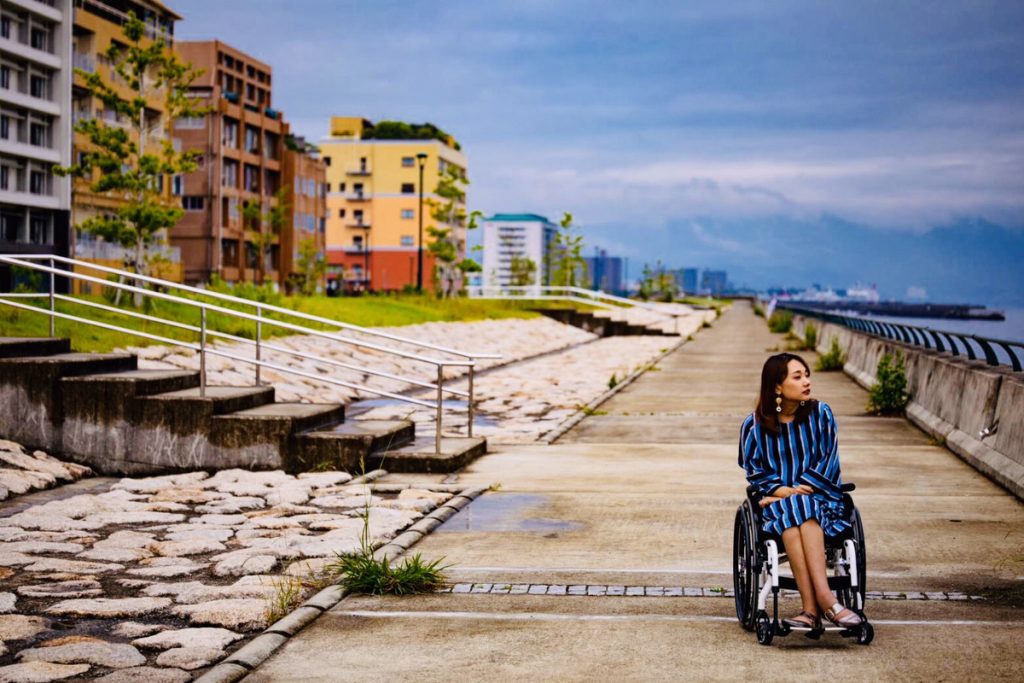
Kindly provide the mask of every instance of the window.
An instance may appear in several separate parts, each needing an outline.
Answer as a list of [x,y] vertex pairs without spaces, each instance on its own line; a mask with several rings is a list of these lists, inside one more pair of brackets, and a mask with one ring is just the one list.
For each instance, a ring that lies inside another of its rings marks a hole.
[[0,20],[0,35],[4,38],[10,38],[11,22],[9,17],[3,16]]
[[414,209],[401,209],[401,218],[405,220],[409,220],[414,218]]
[[327,156],[326,156],[324,158],[323,156],[323,161],[326,166],[331,166],[331,157]]
[[46,189],[46,174],[41,171],[34,170],[30,172],[30,193],[35,194],[44,194]]
[[30,41],[31,47],[38,50],[47,50],[47,32],[40,28],[34,28],[31,30]]
[[238,139],[238,122],[232,119],[224,118],[223,137],[222,145],[229,147],[236,148]]
[[413,236],[409,235],[402,235],[400,238],[400,242],[401,246],[406,247],[410,247],[414,246],[414,240]]
[[221,248],[221,254],[222,264],[231,267],[237,267],[238,261],[238,240],[222,239]]
[[415,166],[415,157],[402,157],[401,162],[402,167],[410,167],[410,168]]
[[259,131],[257,128],[247,125],[245,129],[245,147],[246,151],[257,155],[259,151]]
[[179,174],[172,177],[172,196],[182,196],[184,189],[184,176]]
[[34,122],[30,124],[30,144],[34,146],[39,146],[44,147],[48,146],[48,126],[44,124]]
[[339,183],[339,187],[338,191],[342,193],[346,192],[346,183],[342,182],[343,183]]
[[10,117],[7,115],[0,115],[0,138],[9,139]]
[[204,210],[205,204],[205,198],[202,196],[182,196],[182,205],[185,211],[200,211]]
[[9,172],[10,170],[8,166],[0,166],[0,189],[7,190],[9,185]]
[[[178,129],[202,129],[205,124],[205,117],[201,116],[195,117],[180,117],[175,120],[175,127]],[[225,122],[225,127],[228,125]]]
[[362,236],[358,235],[353,237],[353,246],[357,249],[361,250],[363,245],[363,240]]
[[5,65],[0,66],[0,87],[6,89],[10,89],[10,67]]
[[364,215],[363,210],[354,210],[353,215],[354,220],[357,225],[362,225],[364,220]]
[[346,209],[342,208],[343,209],[339,209],[339,218],[345,218],[346,216]]
[[34,214],[30,216],[29,229],[29,241],[33,244],[45,244],[48,242],[47,237],[48,219],[44,216],[39,216]]
[[230,160],[225,160],[222,169],[222,185],[226,187],[237,187],[238,171],[238,166],[237,162]]
[[45,77],[37,75],[32,75],[30,78],[30,93],[32,97],[43,99],[47,99],[47,81]]
[[22,212],[12,212],[4,211],[0,213],[0,239],[7,242],[14,243],[19,241],[19,234],[21,229],[22,217]]
[[406,194],[411,194],[415,193],[415,185],[412,183],[401,183],[401,193]]
[[244,189],[249,192],[258,193],[260,192],[260,177],[259,168],[249,164],[245,164],[244,171]]

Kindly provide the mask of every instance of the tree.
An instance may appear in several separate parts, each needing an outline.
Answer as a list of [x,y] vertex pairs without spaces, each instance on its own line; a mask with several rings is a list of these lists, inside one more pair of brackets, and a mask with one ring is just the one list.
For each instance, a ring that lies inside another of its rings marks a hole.
[[457,282],[461,279],[460,275],[470,272],[478,272],[481,266],[475,261],[468,258],[459,259],[459,248],[452,234],[454,227],[464,225],[469,230],[476,229],[481,212],[475,211],[470,214],[468,222],[465,207],[465,187],[469,182],[463,171],[450,163],[442,173],[435,191],[442,201],[429,200],[431,216],[438,224],[427,228],[427,233],[433,239],[426,249],[434,255],[436,264],[433,276],[436,290],[442,297],[449,297],[455,291]]
[[550,278],[551,284],[555,286],[580,286],[586,281],[587,275],[586,262],[582,255],[583,247],[583,234],[574,232],[577,226],[573,226],[573,217],[571,213],[565,212],[549,249],[549,262],[553,267]]
[[267,212],[263,214],[261,203],[257,201],[249,201],[244,203],[242,211],[243,224],[246,228],[246,239],[248,243],[252,244],[255,255],[256,285],[265,285],[266,273],[266,259],[273,245],[279,238],[288,220],[290,213],[290,208],[285,199],[287,195],[287,188],[282,187],[275,194],[275,201]]
[[322,252],[318,248],[314,236],[301,241],[299,245],[299,256],[297,262],[297,272],[291,275],[292,283],[302,296],[311,296],[316,294],[318,284],[323,280],[327,265]]
[[510,285],[514,287],[524,287],[536,284],[536,280],[537,264],[528,256],[513,256],[510,262],[510,268],[511,278]]
[[[180,61],[161,38],[144,47],[145,25],[130,11],[123,27],[124,43],[113,41],[105,54],[118,78],[132,91],[132,97],[125,97],[99,74],[75,69],[84,78],[89,95],[100,100],[106,112],[111,112],[122,125],[108,125],[99,118],[81,119],[73,128],[89,140],[88,149],[70,166],[53,168],[56,174],[89,180],[91,191],[126,202],[112,213],[88,218],[76,227],[126,248],[125,268],[141,274],[148,272],[144,248],[156,242],[183,217],[183,209],[162,198],[162,189],[172,176],[194,171],[199,150],[178,152],[166,135],[160,141],[152,139],[163,122],[158,122],[152,131],[146,121],[147,100],[154,95],[163,95],[164,114],[168,119],[203,116],[209,111],[188,97],[189,86],[201,72]],[[141,306],[141,295],[135,295],[136,306]]]

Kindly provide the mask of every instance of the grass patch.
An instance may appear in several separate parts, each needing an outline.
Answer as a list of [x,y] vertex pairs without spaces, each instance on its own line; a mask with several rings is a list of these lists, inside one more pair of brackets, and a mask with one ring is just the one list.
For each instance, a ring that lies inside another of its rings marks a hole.
[[867,407],[868,413],[884,415],[901,415],[905,409],[910,397],[906,390],[907,382],[904,359],[901,352],[894,354],[887,353],[883,355],[878,364],[876,371],[876,380],[869,391],[869,401]]
[[[480,300],[464,298],[440,300],[430,296],[404,295],[356,297],[280,297],[279,306],[364,327],[398,326],[439,321],[466,321],[507,318],[532,318],[538,315],[521,302]],[[57,319],[56,336],[71,338],[74,350],[86,352],[105,352],[128,345],[141,346],[160,343],[137,336],[70,321]],[[174,328],[165,324],[137,320],[124,313],[100,311],[78,303],[58,302],[57,311],[182,341],[197,342],[199,333]],[[15,309],[0,304],[0,336],[49,337],[48,303],[40,299],[32,304],[41,309],[39,313]],[[201,324],[198,308],[174,302],[148,300],[147,314],[195,326]],[[256,337],[256,322],[211,312],[207,318],[208,329],[251,339]],[[265,317],[328,331],[329,326],[306,322],[283,314],[273,314]],[[266,323],[262,327],[264,338],[294,334],[289,330]],[[110,305],[102,296],[84,296],[84,300]],[[192,299],[214,303],[212,298],[195,295]],[[253,312],[248,306],[217,304],[227,308],[238,307]],[[131,313],[135,310],[123,305],[123,310]]]
[[360,552],[341,556],[329,568],[338,578],[338,583],[351,593],[407,595],[433,591],[443,586],[445,579],[444,571],[447,567],[441,565],[441,559],[426,564],[422,559],[420,554],[405,558],[399,563],[393,566],[388,558],[375,559],[371,553]]
[[305,593],[304,587],[301,581],[295,578],[287,577],[282,577],[273,582],[274,593],[267,597],[264,615],[268,625],[275,623],[295,609],[303,601]]
[[816,371],[838,371],[843,369],[846,359],[839,345],[838,338],[833,336],[831,343],[830,349],[827,353],[820,355],[815,367]]
[[618,385],[619,381],[617,377],[616,373],[613,373],[609,379],[607,384],[609,390],[614,389]]
[[785,310],[775,310],[768,321],[768,326],[771,332],[784,334],[790,332],[792,327],[792,321],[793,315],[791,311]]
[[581,404],[576,407],[581,412],[586,416],[600,416],[607,415],[608,411],[596,409],[586,405]]

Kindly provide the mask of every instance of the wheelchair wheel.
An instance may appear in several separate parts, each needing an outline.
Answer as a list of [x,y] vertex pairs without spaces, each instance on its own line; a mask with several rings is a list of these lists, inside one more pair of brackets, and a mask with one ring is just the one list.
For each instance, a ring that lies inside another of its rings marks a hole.
[[866,557],[866,544],[862,520],[859,511],[855,507],[853,517],[853,530],[854,536],[857,546],[857,568],[860,596],[862,605],[866,605],[866,568],[867,564]]
[[857,643],[863,645],[868,645],[873,641],[874,635],[874,631],[872,625],[865,621],[860,627],[857,638]]
[[737,510],[734,527],[733,562],[734,596],[737,618],[745,630],[752,631],[755,627],[755,613],[759,588],[760,575],[758,568],[754,529],[748,501],[744,501]]

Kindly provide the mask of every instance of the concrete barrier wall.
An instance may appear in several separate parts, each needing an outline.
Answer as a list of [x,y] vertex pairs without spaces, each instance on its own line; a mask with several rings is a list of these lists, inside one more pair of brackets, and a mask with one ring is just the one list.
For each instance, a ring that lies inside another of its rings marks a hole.
[[[994,367],[982,362],[919,348],[891,340],[881,339],[834,324],[794,315],[793,332],[802,338],[809,323],[817,330],[817,352],[826,354],[835,338],[846,357],[844,371],[866,389],[873,385],[879,361],[887,353],[900,352],[904,355],[910,400],[906,416],[925,432],[944,442],[950,450],[1024,501],[1024,373],[1016,373],[1004,366]],[[985,435],[984,430],[994,428],[996,432]]]

